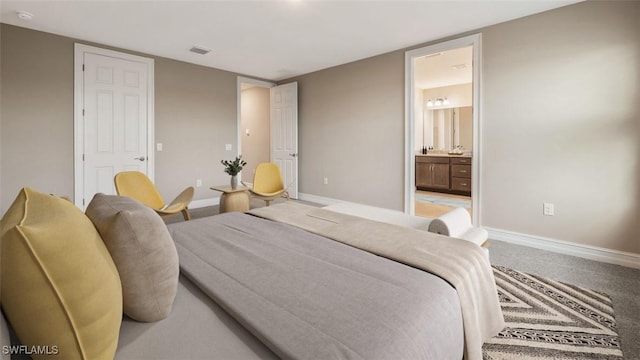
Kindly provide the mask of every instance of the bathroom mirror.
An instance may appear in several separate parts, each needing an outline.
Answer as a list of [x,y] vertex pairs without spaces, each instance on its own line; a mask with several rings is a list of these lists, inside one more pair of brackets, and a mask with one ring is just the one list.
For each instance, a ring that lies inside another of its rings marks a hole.
[[468,151],[472,149],[472,131],[473,127],[472,120],[472,107],[460,107],[437,109],[425,109],[423,116],[423,146],[431,147],[435,150],[448,151],[460,145],[463,150]]

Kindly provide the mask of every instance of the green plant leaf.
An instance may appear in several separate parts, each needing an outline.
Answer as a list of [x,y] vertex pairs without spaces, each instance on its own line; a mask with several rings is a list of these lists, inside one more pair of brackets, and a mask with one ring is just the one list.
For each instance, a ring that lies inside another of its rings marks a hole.
[[234,176],[238,174],[247,163],[243,160],[242,159],[242,155],[240,155],[235,158],[235,160],[221,160],[221,164],[225,167],[224,172],[232,176]]

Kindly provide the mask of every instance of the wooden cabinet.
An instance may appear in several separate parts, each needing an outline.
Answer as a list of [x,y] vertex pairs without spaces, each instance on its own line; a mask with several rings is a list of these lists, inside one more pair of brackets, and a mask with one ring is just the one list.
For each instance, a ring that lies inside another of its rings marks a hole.
[[417,189],[455,193],[467,195],[471,195],[471,158],[467,157],[426,156],[416,156],[416,177],[415,181]]
[[471,194],[471,158],[450,158],[451,170],[451,191],[459,192],[467,194]]
[[416,186],[426,188],[445,189],[449,189],[450,185],[450,167],[448,158],[440,157],[416,157]]
[[420,188],[430,187],[432,183],[431,178],[431,166],[432,164],[420,162],[416,161],[416,165],[415,182],[417,187]]
[[468,157],[454,157],[450,158],[450,163],[453,165],[471,165],[472,161],[472,158]]
[[471,176],[471,165],[451,165],[451,177],[470,178]]
[[471,179],[459,178],[452,178],[451,186],[451,190],[458,192],[461,192],[466,193],[470,195],[471,191]]

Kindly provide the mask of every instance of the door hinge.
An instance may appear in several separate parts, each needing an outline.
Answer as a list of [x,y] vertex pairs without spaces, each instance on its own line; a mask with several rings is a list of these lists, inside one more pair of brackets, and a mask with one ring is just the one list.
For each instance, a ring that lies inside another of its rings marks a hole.
[[83,63],[82,67],[82,71],[85,71],[85,66]]
[[82,109],[82,116],[85,116],[85,109]]
[[85,197],[84,199],[83,197],[82,202],[83,208],[85,205]]
[[82,161],[85,161],[85,154],[82,154]]

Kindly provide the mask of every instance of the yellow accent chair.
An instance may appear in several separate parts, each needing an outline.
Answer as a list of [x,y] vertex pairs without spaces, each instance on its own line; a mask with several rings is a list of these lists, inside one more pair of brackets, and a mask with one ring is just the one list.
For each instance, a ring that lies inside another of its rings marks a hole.
[[182,191],[172,202],[167,205],[164,201],[158,190],[148,177],[144,173],[137,171],[127,171],[116,174],[114,179],[117,195],[130,197],[155,210],[160,216],[164,217],[176,214],[182,212],[184,219],[188,221],[191,218],[187,207],[192,200],[194,195],[194,188],[191,186]]
[[276,163],[262,163],[257,166],[254,176],[252,188],[249,189],[253,197],[259,198],[265,201],[267,206],[269,206],[270,201],[282,196],[283,196],[289,199],[289,194],[284,185],[280,169]]

